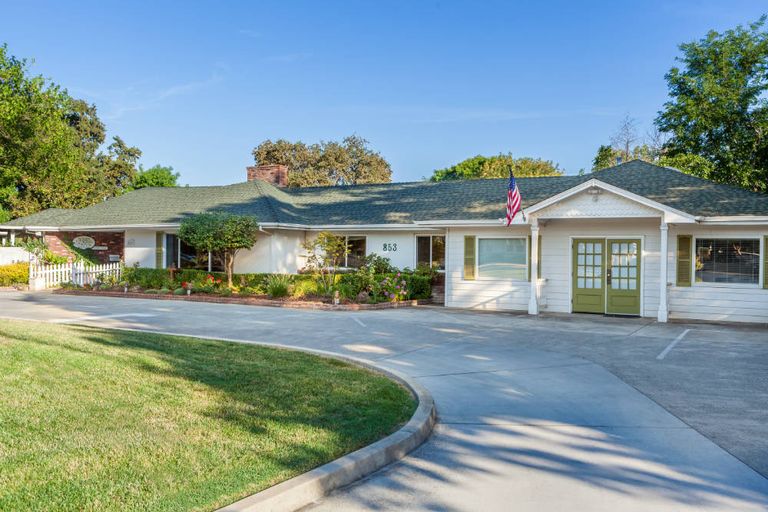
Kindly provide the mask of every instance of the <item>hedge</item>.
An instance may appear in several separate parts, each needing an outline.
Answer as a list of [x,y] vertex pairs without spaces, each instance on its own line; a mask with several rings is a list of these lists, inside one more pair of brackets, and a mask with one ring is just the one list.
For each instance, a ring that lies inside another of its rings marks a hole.
[[[226,274],[219,272],[209,272],[201,270],[186,269],[177,272],[172,282],[168,269],[126,268],[124,274],[124,280],[131,286],[139,286],[146,289],[178,288],[182,282],[201,282],[209,275],[217,279],[226,280]],[[431,276],[427,274],[400,272],[400,278],[406,281],[408,292],[408,299],[428,299],[431,295]],[[341,295],[345,298],[353,299],[369,284],[355,272],[336,275],[336,282]],[[233,279],[235,285],[244,289],[265,291],[268,278],[274,274],[264,273],[245,273],[243,274],[234,274]],[[291,276],[292,285],[300,290],[298,295],[311,294],[314,287],[315,277],[309,274],[296,274]],[[396,277],[396,273],[389,274],[378,274],[373,277],[375,283],[379,283],[386,277]]]
[[29,263],[16,263],[14,264],[0,266],[0,286],[10,286],[18,284],[27,284],[29,281]]

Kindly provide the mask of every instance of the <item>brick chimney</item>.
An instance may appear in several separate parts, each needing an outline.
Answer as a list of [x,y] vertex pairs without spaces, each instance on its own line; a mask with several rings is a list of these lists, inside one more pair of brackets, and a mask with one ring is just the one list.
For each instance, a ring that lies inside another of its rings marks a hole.
[[288,168],[286,165],[278,164],[263,164],[256,166],[251,166],[247,167],[247,181],[261,180],[276,186],[279,187],[286,187],[288,183]]

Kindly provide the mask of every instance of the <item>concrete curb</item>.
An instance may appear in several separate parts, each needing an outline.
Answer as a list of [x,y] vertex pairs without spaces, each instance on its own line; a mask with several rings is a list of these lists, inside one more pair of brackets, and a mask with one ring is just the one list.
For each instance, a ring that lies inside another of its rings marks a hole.
[[402,428],[390,435],[374,443],[310,471],[221,508],[216,512],[291,512],[311,504],[334,490],[357,481],[402,458],[420,445],[430,436],[436,420],[436,410],[432,396],[423,386],[398,372],[378,367],[369,361],[325,351],[299,349],[289,346],[281,346],[289,349],[298,350],[343,360],[385,375],[399,382],[411,391],[418,401],[418,406],[410,420]]
[[344,361],[386,376],[406,387],[418,401],[416,410],[408,422],[394,433],[374,443],[300,475],[221,508],[216,512],[293,512],[316,501],[334,490],[357,481],[402,458],[429,438],[437,418],[436,409],[433,398],[427,389],[411,378],[395,370],[379,367],[373,361],[328,351],[275,343],[257,342],[251,340],[184,334],[158,330],[117,327],[100,327],[85,323],[79,323],[87,327],[194,338],[242,343],[303,352]]

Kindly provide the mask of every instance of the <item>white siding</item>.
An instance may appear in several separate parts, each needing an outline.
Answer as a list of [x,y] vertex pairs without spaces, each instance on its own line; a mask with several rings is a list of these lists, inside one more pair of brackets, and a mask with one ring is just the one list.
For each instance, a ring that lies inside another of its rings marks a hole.
[[506,310],[527,311],[530,294],[530,283],[526,281],[505,280],[484,278],[478,275],[475,280],[463,280],[464,244],[464,236],[490,237],[507,236],[514,237],[519,236],[527,238],[529,231],[527,225],[522,227],[474,228],[450,228],[446,242],[448,267],[446,271],[446,306],[455,307],[494,310]]
[[260,233],[253,248],[239,251],[235,261],[235,273],[297,273],[305,264],[304,251],[302,247],[305,237],[305,231],[279,230],[268,230],[268,233]]
[[[642,316],[657,317],[659,302],[659,252],[660,240],[659,219],[585,220],[552,220],[540,226],[542,262],[540,304],[540,311],[569,313],[571,309],[570,295],[571,285],[571,237],[612,238],[640,238],[642,242]],[[446,294],[446,305],[452,307],[463,307],[481,309],[527,311],[530,294],[530,282],[524,281],[485,279],[481,276],[469,281],[463,279],[464,236],[529,236],[528,226],[508,228],[450,228],[447,242],[448,264]]]
[[[669,301],[670,319],[691,319],[711,321],[747,322],[768,323],[768,290],[762,288],[764,263],[766,256],[766,248],[761,246],[761,279],[757,285],[730,284],[724,283],[694,283],[689,287],[676,287],[677,258],[677,235],[690,235],[700,238],[758,238],[762,240],[768,233],[768,226],[745,227],[725,226],[716,227],[696,225],[686,226],[670,226],[669,255]],[[695,272],[692,276],[695,282]]]
[[[366,246],[366,250],[367,254],[374,254],[390,259],[392,265],[400,269],[407,268],[414,268],[416,256],[415,251],[415,237],[413,233],[395,232],[375,232],[367,235]],[[394,251],[384,249],[386,243],[388,248],[397,247]]]
[[155,231],[151,230],[126,230],[125,235],[125,252],[124,257],[126,266],[132,266],[138,263],[140,267],[149,268],[155,268]]

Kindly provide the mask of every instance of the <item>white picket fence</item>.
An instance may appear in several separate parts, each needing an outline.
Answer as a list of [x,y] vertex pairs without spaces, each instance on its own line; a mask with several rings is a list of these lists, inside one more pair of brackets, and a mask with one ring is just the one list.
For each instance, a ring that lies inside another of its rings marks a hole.
[[37,290],[57,287],[64,283],[73,283],[79,286],[92,285],[99,281],[103,281],[109,277],[113,277],[119,282],[122,270],[121,262],[94,265],[82,263],[47,264],[36,262],[31,262],[29,275],[30,281],[30,289]]

